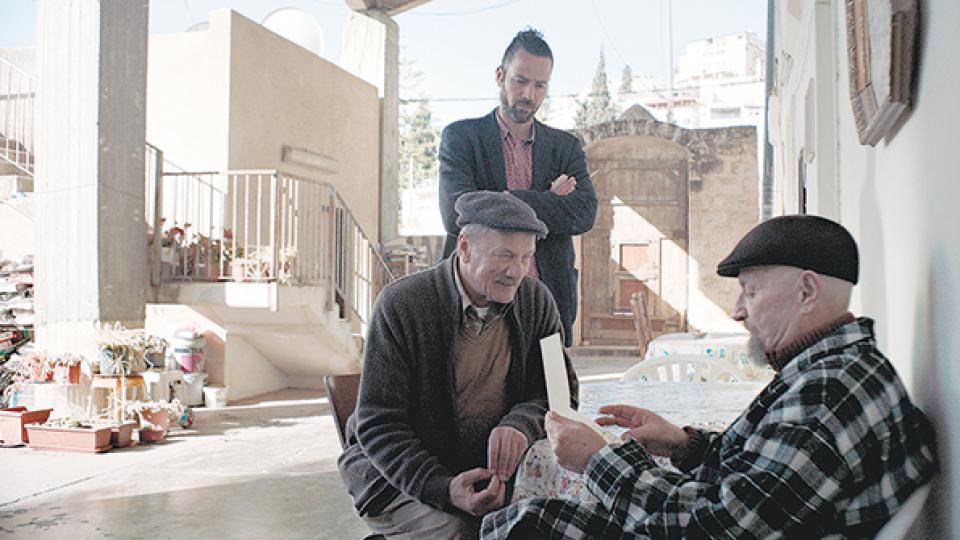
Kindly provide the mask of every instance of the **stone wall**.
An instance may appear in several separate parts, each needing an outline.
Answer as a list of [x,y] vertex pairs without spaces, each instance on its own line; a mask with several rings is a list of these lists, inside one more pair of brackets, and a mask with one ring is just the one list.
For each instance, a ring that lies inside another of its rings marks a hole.
[[577,132],[585,146],[607,139],[629,136],[642,136],[637,141],[647,140],[648,150],[634,149],[629,153],[657,158],[657,148],[663,148],[663,141],[668,141],[683,149],[688,161],[689,196],[688,293],[688,321],[691,329],[707,331],[737,331],[743,328],[729,316],[740,289],[736,281],[716,276],[716,266],[742,236],[759,221],[756,129],[752,126],[705,129],[688,129],[656,121],[635,119],[610,122]]

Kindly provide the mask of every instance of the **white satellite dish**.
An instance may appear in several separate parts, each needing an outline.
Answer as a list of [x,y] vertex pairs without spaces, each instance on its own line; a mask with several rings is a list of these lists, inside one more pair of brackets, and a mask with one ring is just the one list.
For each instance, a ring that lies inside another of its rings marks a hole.
[[188,28],[187,28],[186,32],[190,32],[207,31],[209,28],[209,21],[202,21],[194,24]]
[[262,26],[287,39],[313,52],[319,56],[323,56],[325,42],[321,27],[317,20],[311,15],[297,8],[285,7],[276,10],[267,15],[262,22]]

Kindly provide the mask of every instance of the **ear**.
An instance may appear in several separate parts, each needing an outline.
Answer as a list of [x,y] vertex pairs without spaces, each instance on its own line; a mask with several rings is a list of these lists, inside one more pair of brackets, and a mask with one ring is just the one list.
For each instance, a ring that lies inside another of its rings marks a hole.
[[800,302],[801,310],[805,312],[810,312],[819,301],[823,291],[823,285],[818,275],[814,271],[805,270],[800,275],[800,282],[799,286],[800,292]]
[[503,86],[505,75],[505,71],[502,65],[496,68],[495,72],[496,82],[499,87]]
[[458,236],[457,243],[457,250],[458,256],[461,262],[466,263],[470,263],[470,251],[469,240],[465,234],[461,231]]

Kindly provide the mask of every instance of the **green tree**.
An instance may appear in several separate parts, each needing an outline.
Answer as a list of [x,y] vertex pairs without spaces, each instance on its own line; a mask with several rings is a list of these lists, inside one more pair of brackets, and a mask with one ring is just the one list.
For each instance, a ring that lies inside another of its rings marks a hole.
[[578,109],[574,118],[575,125],[579,129],[614,120],[617,115],[617,107],[610,95],[605,65],[605,58],[602,49],[593,81],[590,94],[586,100],[578,100]]
[[400,137],[398,170],[399,174],[399,186],[401,190],[418,187],[435,183],[437,178],[437,150],[439,139],[439,131],[433,126],[432,111],[429,100],[424,97],[419,87],[425,75],[415,67],[415,62],[403,57],[400,62],[400,89],[404,96],[412,96],[401,100],[399,124]]
[[432,113],[428,99],[422,99],[413,104],[415,108],[406,107],[407,109],[401,116],[401,136],[399,152],[399,182],[401,189],[415,188],[435,182],[437,177],[437,149],[439,136],[436,128],[432,124]]
[[625,65],[622,74],[621,84],[618,92],[620,95],[627,94],[631,94],[633,91],[632,82],[633,80],[632,71],[629,65]]

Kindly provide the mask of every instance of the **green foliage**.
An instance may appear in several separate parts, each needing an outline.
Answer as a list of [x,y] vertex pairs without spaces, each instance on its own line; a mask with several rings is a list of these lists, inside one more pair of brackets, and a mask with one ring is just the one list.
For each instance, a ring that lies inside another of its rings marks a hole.
[[621,94],[631,94],[633,91],[632,82],[633,78],[632,71],[629,65],[625,65],[622,72],[621,79],[621,84],[618,93]]
[[425,99],[419,91],[419,87],[424,77],[423,73],[416,69],[412,60],[404,58],[400,62],[400,86],[404,96],[417,96],[401,102],[399,129],[400,133],[398,170],[399,174],[399,188],[406,189],[429,185],[437,180],[437,150],[439,142],[439,132],[433,125],[432,112],[429,100]]
[[579,129],[614,120],[617,116],[617,107],[610,95],[603,51],[601,50],[600,57],[593,80],[590,94],[586,100],[578,100],[578,109],[574,118],[575,126]]

